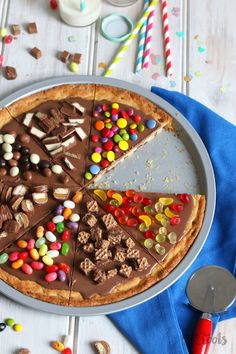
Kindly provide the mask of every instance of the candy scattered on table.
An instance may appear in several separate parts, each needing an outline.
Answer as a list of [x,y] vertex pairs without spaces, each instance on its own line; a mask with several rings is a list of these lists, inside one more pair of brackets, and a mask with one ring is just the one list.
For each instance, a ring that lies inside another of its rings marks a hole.
[[38,59],[42,57],[42,52],[39,48],[35,47],[30,50],[30,54],[36,59]]
[[110,354],[111,352],[110,346],[106,341],[102,340],[103,341],[98,341],[94,343],[95,349],[96,349],[98,354]]
[[4,323],[0,323],[0,332],[3,332],[6,328],[6,324]]
[[74,62],[71,62],[69,65],[69,70],[74,73],[77,73],[79,70],[78,64]]
[[58,6],[57,1],[58,0],[50,0],[50,6],[52,10],[56,10]]
[[17,73],[15,68],[10,66],[6,66],[5,69],[5,78],[8,80],[15,80],[17,77]]
[[33,23],[28,23],[27,25],[27,29],[29,34],[34,34],[38,33],[38,31],[37,26],[35,22],[31,22]]
[[21,29],[20,25],[14,24],[16,25],[12,25],[11,27],[13,36],[14,35],[15,36],[17,36],[21,34]]
[[19,350],[18,354],[31,354],[31,351],[30,350],[26,348],[23,348]]
[[12,327],[15,323],[14,319],[10,318],[5,320],[5,324],[10,327]]
[[0,29],[0,37],[4,38],[7,34],[8,33],[6,28],[2,27]]
[[20,332],[24,329],[23,328],[22,324],[14,324],[13,326],[13,330],[17,332]]

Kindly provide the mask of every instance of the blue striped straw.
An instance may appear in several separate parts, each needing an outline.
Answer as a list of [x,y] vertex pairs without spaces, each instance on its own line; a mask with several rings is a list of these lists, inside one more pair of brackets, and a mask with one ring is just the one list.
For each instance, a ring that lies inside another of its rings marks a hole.
[[[143,59],[144,50],[145,46],[145,42],[147,27],[147,20],[146,20],[143,25],[140,31],[138,48],[137,53],[136,65],[135,72],[136,74],[142,69]],[[149,5],[149,0],[144,0],[144,10],[145,12]]]
[[83,12],[86,8],[87,7],[86,0],[80,0],[80,11],[82,11]]

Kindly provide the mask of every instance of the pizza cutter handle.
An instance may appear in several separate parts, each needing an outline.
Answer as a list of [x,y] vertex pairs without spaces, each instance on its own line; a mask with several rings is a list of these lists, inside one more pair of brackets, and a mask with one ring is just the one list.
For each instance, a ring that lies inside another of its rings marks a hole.
[[213,326],[212,325],[211,315],[207,313],[204,313],[199,320],[195,329],[192,347],[192,354],[206,354],[208,353],[211,341],[212,333]]

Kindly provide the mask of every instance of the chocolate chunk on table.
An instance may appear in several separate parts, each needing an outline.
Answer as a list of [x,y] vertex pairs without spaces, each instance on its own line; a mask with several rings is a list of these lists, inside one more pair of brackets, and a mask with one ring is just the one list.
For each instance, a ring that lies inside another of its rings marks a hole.
[[16,69],[14,67],[6,66],[5,69],[5,78],[8,80],[12,80],[16,79],[17,75]]
[[38,33],[37,26],[35,22],[31,22],[33,23],[28,23],[27,26],[28,33],[32,34],[37,33]]
[[21,34],[21,30],[20,25],[15,25],[17,24],[13,25],[12,26],[12,34],[16,36]]
[[78,63],[76,64],[80,64],[81,60],[81,54],[79,53],[75,53],[73,57],[73,62]]
[[42,57],[42,53],[40,49],[36,47],[35,47],[30,50],[30,54],[36,59],[38,59]]
[[60,53],[59,57],[62,62],[65,63],[69,60],[70,56],[70,53],[69,52],[64,50],[64,51]]

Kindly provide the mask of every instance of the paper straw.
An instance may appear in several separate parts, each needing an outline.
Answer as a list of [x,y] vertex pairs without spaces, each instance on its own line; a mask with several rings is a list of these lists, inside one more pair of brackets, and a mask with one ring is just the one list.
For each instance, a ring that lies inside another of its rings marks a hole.
[[[147,19],[142,26],[140,31],[138,48],[137,52],[137,56],[136,63],[135,73],[138,73],[142,68],[143,62],[143,58],[145,42],[147,26]],[[149,3],[149,0],[144,0],[144,11],[146,11],[148,7]]]
[[80,11],[84,12],[83,11],[86,9],[87,3],[86,5],[86,0],[80,0]]
[[166,69],[166,73],[167,77],[171,77],[173,75],[172,68],[172,61],[170,45],[169,25],[168,20],[168,15],[167,0],[161,0],[162,4],[162,19],[163,27],[164,43],[165,57]]
[[148,18],[147,25],[147,32],[145,41],[145,45],[143,61],[143,69],[147,69],[149,65],[150,60],[151,48],[152,41],[152,37],[154,22],[154,18],[155,10],[153,10],[150,14]]
[[128,38],[122,46],[118,51],[117,55],[116,55],[111,64],[106,70],[104,74],[104,76],[110,76],[112,73],[114,69],[114,68],[119,62],[122,58],[124,54],[133,40],[136,36],[141,28],[143,24],[148,17],[151,11],[153,11],[156,4],[157,4],[158,0],[152,0],[149,6],[140,19],[137,23],[133,31],[129,36]]

